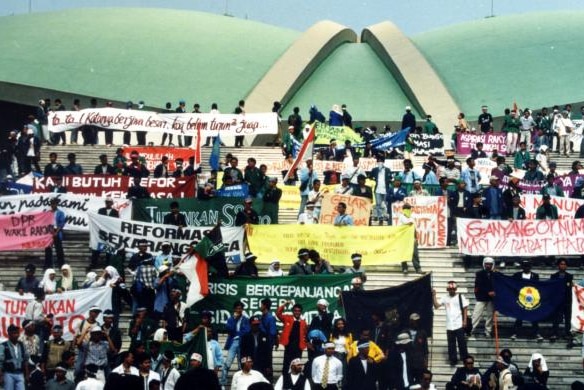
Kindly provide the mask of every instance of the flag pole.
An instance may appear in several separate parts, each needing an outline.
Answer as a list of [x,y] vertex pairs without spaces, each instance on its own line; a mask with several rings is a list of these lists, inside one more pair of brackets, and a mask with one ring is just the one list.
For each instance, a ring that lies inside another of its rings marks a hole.
[[496,309],[493,313],[494,328],[495,342],[495,356],[498,356],[499,352],[499,346],[498,327],[498,319],[497,312]]

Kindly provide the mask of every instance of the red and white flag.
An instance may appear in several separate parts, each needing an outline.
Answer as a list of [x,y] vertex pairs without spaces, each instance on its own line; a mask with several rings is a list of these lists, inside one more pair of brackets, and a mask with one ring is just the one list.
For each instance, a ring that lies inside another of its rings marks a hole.
[[316,121],[311,127],[307,134],[299,151],[296,158],[283,179],[284,183],[289,179],[289,176],[293,174],[304,160],[306,155],[308,159],[312,158],[313,152],[313,147],[315,138],[316,128]]

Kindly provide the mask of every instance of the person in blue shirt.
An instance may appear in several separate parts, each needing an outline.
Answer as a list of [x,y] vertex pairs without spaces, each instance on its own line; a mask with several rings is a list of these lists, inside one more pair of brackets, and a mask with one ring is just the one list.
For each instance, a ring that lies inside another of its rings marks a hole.
[[241,361],[240,342],[241,337],[249,332],[251,328],[249,318],[243,313],[244,305],[241,301],[236,301],[233,306],[233,314],[228,319],[225,328],[228,336],[225,344],[224,349],[228,351],[223,367],[220,382],[222,386],[226,386],[227,382],[228,372],[236,356],[239,363]]
[[[54,215],[53,236],[53,243],[45,248],[45,258],[44,269],[52,268],[59,268],[64,264],[64,253],[62,243],[63,237],[63,233],[62,231],[66,223],[66,217],[64,212],[58,208],[59,200],[58,198],[51,198],[50,203],[51,211]],[[52,249],[53,245],[55,249],[57,259],[56,267],[54,267]]]
[[504,205],[502,191],[499,187],[499,178],[496,176],[490,176],[490,187],[484,190],[483,194],[484,200],[484,204],[487,209],[489,213],[489,218],[492,219],[497,220],[501,219],[504,213]]
[[354,221],[352,216],[346,213],[347,205],[343,202],[339,202],[337,206],[337,211],[339,214],[335,217],[334,221],[334,225],[337,226],[350,226],[354,225]]
[[461,178],[466,184],[466,189],[472,194],[478,192],[480,188],[481,175],[479,171],[475,167],[475,160],[472,158],[467,158],[466,162],[468,167],[461,172]]
[[392,220],[391,207],[394,202],[403,201],[404,198],[408,196],[405,188],[401,186],[402,181],[402,177],[398,174],[393,181],[393,188],[390,189],[386,196],[387,207],[388,213],[388,224],[392,225]]

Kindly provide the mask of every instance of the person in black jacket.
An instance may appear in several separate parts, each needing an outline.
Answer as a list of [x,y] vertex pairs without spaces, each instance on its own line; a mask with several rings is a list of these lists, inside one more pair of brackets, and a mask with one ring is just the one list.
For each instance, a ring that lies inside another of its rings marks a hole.
[[179,204],[177,201],[173,201],[170,205],[171,212],[165,215],[163,221],[164,224],[174,225],[180,227],[186,227],[187,223],[185,214],[180,212],[179,208]]
[[95,166],[94,170],[94,174],[106,174],[113,175],[116,173],[114,167],[108,163],[108,159],[106,154],[101,154],[99,157],[100,161],[99,165]]
[[[258,277],[258,269],[255,263],[257,256],[250,252],[245,253],[245,262],[243,262],[236,268],[235,273],[236,276],[243,276]],[[249,355],[244,355],[247,356]]]
[[357,344],[358,352],[358,356],[351,358],[348,363],[346,383],[343,389],[350,390],[377,390],[376,383],[378,373],[378,366],[372,359],[368,357],[369,351],[369,342],[361,342]]
[[456,241],[456,218],[460,217],[465,218],[468,209],[471,205],[472,201],[470,192],[466,190],[466,183],[460,179],[457,184],[457,189],[453,191],[448,191],[448,201],[447,201],[450,212],[448,224],[449,228],[448,237],[448,242],[450,245],[454,245]]
[[474,356],[468,355],[464,360],[464,366],[457,368],[450,381],[446,385],[446,390],[461,390],[466,389],[471,390],[477,390],[481,389],[482,385],[481,376],[480,372],[478,368],[474,367]]
[[50,162],[47,164],[45,166],[43,175],[46,177],[54,177],[58,176],[62,177],[65,173],[65,169],[61,164],[57,162],[58,154],[52,151],[49,155]]
[[[97,214],[115,218],[119,218],[119,214],[118,210],[117,210],[112,207],[114,203],[112,197],[107,197],[105,200],[105,207],[99,209]],[[98,262],[100,251],[98,250],[92,250],[92,254],[90,268],[95,268]],[[106,253],[107,264],[110,264],[111,255],[110,253]]]
[[387,359],[383,364],[381,369],[382,373],[381,376],[387,376],[387,385],[380,383],[380,389],[393,389],[402,390],[409,389],[411,385],[416,383],[413,372],[415,371],[412,357],[411,346],[411,339],[409,333],[403,332],[405,333],[400,333],[395,341],[395,347],[389,353]]
[[[536,273],[531,271],[531,261],[526,259],[521,262],[522,271],[514,273],[513,277],[517,279],[530,280],[539,280],[539,275]],[[511,335],[511,340],[516,340],[518,331],[522,328],[522,320],[516,319],[512,336]],[[542,342],[544,340],[539,331],[539,327],[538,322],[533,322],[532,326],[538,342]]]
[[564,331],[564,335],[569,341],[570,345],[572,337],[570,330],[571,328],[570,320],[571,321],[572,290],[573,282],[573,275],[567,271],[567,259],[558,259],[556,263],[559,271],[550,276],[551,280],[560,279],[564,280],[566,299],[563,306],[559,307],[556,313],[553,317],[553,332],[550,338],[550,341],[555,341],[559,335],[559,324],[563,317],[565,326]]
[[315,329],[321,330],[326,337],[330,337],[332,331],[332,327],[333,315],[327,311],[329,304],[326,300],[321,298],[317,302],[317,315],[313,317],[309,327],[309,331]]
[[254,369],[261,372],[271,383],[273,378],[272,365],[272,353],[271,344],[269,341],[268,335],[260,331],[261,320],[259,316],[253,316],[250,320],[250,324],[251,328],[250,332],[242,336],[240,342],[240,346],[241,356],[252,356]]
[[133,185],[128,188],[128,191],[126,197],[128,199],[146,199],[151,197],[149,192],[148,191],[146,187],[141,186],[141,178],[139,177],[134,177],[133,180]]
[[168,166],[168,156],[163,156],[160,163],[155,167],[153,175],[156,178],[167,178],[171,175],[169,175]]
[[494,290],[492,282],[492,276],[494,271],[495,263],[494,259],[490,257],[485,257],[483,260],[483,270],[476,272],[474,286],[474,293],[476,301],[473,312],[472,317],[473,330],[476,332],[477,328],[484,314],[485,317],[485,337],[490,338],[492,333],[493,315],[494,308],[493,304]]

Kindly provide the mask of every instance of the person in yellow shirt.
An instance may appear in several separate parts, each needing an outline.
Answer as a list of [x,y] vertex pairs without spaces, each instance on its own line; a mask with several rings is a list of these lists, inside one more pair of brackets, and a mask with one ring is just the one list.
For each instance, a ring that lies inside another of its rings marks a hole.
[[372,359],[376,363],[382,362],[386,358],[383,352],[379,346],[370,340],[370,329],[363,329],[360,334],[359,338],[355,341],[351,343],[347,355],[347,361],[356,356],[358,356],[358,343],[369,342],[369,352],[368,357]]

